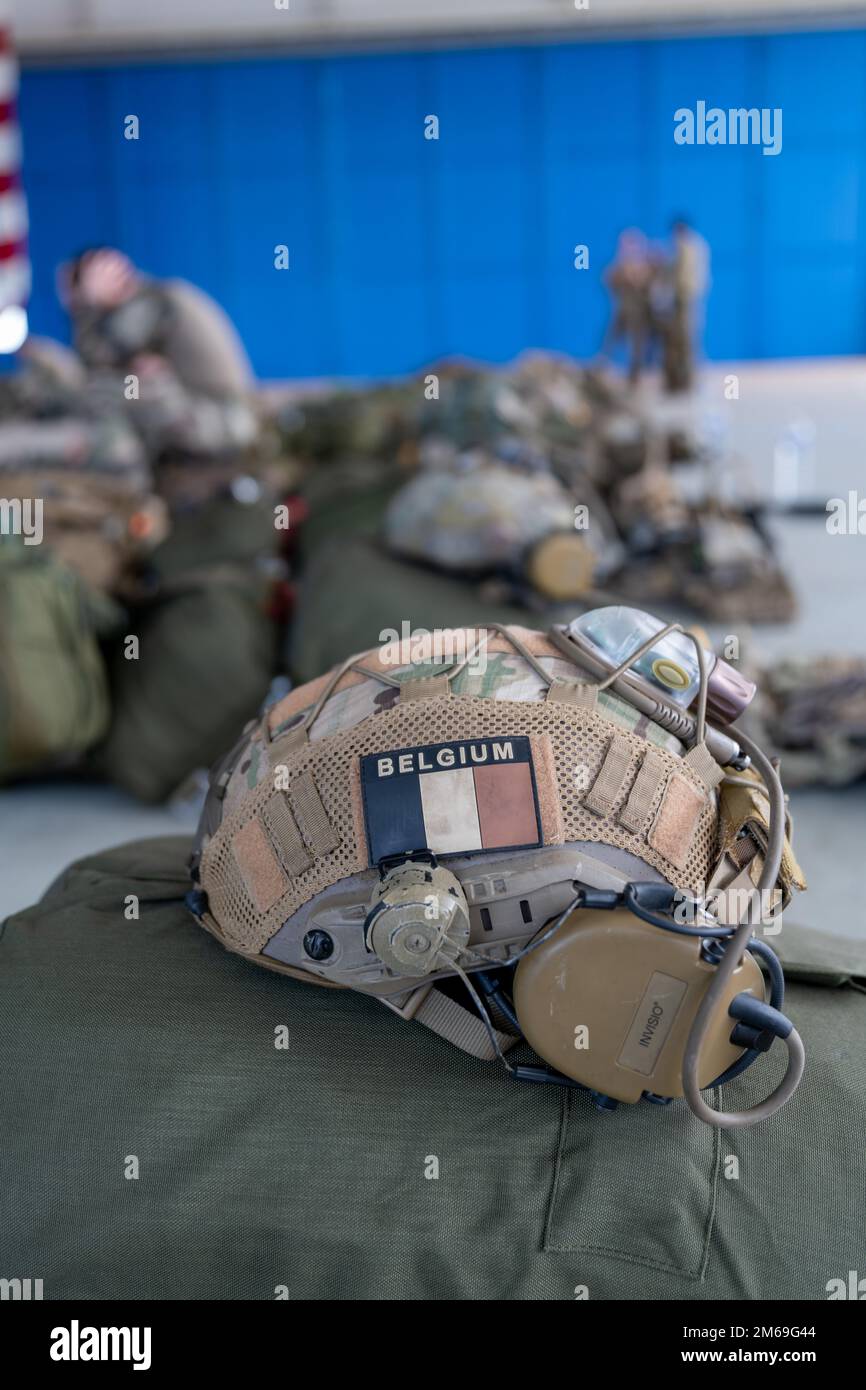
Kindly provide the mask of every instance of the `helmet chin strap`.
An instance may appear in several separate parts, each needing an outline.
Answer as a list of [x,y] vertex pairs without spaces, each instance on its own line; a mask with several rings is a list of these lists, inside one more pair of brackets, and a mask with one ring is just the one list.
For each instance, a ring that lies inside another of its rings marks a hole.
[[754,925],[760,921],[763,893],[776,886],[784,845],[785,811],[784,795],[779,777],[769,760],[751,740],[738,731],[738,739],[765,783],[770,801],[770,829],[767,851],[759,881],[750,899],[745,918],[728,943],[709,987],[696,1014],[685,1048],[682,1075],[685,1098],[692,1112],[705,1123],[721,1128],[745,1128],[774,1114],[795,1092],[804,1071],[805,1051],[799,1034],[793,1026],[784,1038],[788,1051],[788,1064],[784,1077],[775,1090],[763,1101],[746,1111],[728,1112],[713,1110],[703,1099],[698,1081],[698,1069],[701,1052],[728,981],[739,965],[753,932]]

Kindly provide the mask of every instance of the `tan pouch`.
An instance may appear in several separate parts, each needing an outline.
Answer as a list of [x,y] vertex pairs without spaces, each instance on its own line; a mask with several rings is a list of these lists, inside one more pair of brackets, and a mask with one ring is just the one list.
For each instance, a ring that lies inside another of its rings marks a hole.
[[[743,865],[749,863],[753,882],[757,881],[767,848],[769,832],[769,801],[762,782],[756,773],[749,771],[741,774],[741,781],[738,785],[722,784],[719,788],[719,855],[729,854],[736,863]],[[807,885],[803,872],[794,854],[786,833],[778,881],[782,894],[782,907],[789,903],[795,890],[804,891]],[[747,779],[752,785],[741,785]]]

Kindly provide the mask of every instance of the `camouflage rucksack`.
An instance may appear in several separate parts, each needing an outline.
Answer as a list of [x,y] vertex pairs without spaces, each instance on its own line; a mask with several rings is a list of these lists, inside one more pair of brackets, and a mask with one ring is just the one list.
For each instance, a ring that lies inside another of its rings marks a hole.
[[102,736],[108,724],[109,706],[106,674],[97,638],[116,619],[117,611],[107,599],[88,590],[79,577],[39,546],[29,546],[16,537],[0,537],[0,780],[70,765]]

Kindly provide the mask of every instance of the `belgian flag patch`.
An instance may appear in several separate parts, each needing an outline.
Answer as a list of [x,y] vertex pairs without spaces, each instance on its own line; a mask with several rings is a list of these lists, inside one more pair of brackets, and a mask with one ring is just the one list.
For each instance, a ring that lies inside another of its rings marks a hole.
[[370,864],[375,864],[388,857],[420,850],[442,855],[536,847],[543,843],[534,766],[528,737],[508,737],[464,740],[366,755],[361,758],[361,785]]

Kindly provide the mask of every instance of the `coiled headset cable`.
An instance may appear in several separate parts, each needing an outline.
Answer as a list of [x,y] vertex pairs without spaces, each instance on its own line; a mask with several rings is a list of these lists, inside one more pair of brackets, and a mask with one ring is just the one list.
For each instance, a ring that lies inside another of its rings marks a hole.
[[770,801],[769,832],[767,850],[758,883],[750,898],[744,919],[728,942],[712,980],[695,1016],[685,1047],[682,1074],[685,1099],[693,1113],[707,1124],[722,1128],[744,1128],[770,1117],[792,1096],[802,1078],[805,1062],[805,1050],[800,1035],[787,1018],[769,1005],[761,1005],[733,1012],[739,1001],[750,1000],[750,996],[738,996],[732,1001],[729,1012],[763,1021],[775,1035],[782,1038],[788,1050],[788,1064],[784,1077],[774,1091],[759,1104],[741,1112],[716,1111],[704,1101],[698,1079],[700,1055],[726,986],[748,948],[754,925],[761,920],[761,905],[764,893],[775,888],[784,848],[785,820],[784,794],[778,775],[767,757],[750,739],[738,730],[738,740],[764,781]]

